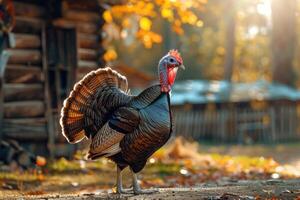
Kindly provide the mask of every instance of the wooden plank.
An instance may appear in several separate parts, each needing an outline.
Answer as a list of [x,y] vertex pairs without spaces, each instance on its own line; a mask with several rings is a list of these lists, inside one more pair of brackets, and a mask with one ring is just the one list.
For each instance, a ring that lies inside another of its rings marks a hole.
[[42,59],[41,53],[39,50],[17,49],[9,49],[7,50],[10,55],[10,57],[8,63],[11,64],[40,64]]
[[[4,105],[3,107],[4,100],[4,89],[3,91],[4,83],[4,77],[5,71],[7,64],[8,58],[9,60],[9,54],[4,50],[3,52],[3,44],[0,44],[0,140],[1,140],[3,136],[3,132],[2,128],[3,126],[4,110]],[[0,43],[5,41],[3,36],[0,36]]]
[[19,124],[24,125],[35,126],[46,125],[46,121],[47,122],[45,118],[18,118],[14,119],[4,119],[4,123],[7,125],[12,125]]
[[22,65],[8,65],[5,72],[5,82],[8,83],[41,83],[43,80],[42,72],[41,68],[37,67],[26,66]]
[[80,48],[78,51],[80,61],[81,60],[93,61],[97,60],[97,51],[93,49],[84,49]]
[[7,118],[21,118],[28,117],[26,118],[36,117],[40,117],[44,116],[45,110],[45,106],[43,101],[25,101],[21,102],[14,102],[4,103],[4,117]]
[[4,126],[3,128],[5,136],[9,138],[25,141],[23,140],[30,140],[30,142],[35,141],[47,140],[46,133],[46,119],[44,118],[22,118],[20,119],[4,119]]
[[39,19],[30,17],[18,16],[15,17],[16,21],[15,26],[13,30],[14,33],[40,33],[42,28],[42,23],[43,25],[44,20]]
[[52,23],[56,26],[66,28],[77,28],[77,31],[80,33],[93,34],[97,34],[99,31],[99,29],[96,23],[82,22],[78,21],[74,21],[66,19],[61,18],[56,20]]
[[96,35],[91,34],[87,34],[79,33],[78,35],[79,47],[82,48],[93,49],[97,49],[99,45],[99,43],[98,36]]
[[41,38],[42,40],[42,54],[44,55],[42,59],[42,65],[43,73],[45,77],[44,89],[43,94],[45,98],[45,116],[47,120],[47,130],[45,131],[47,134],[47,146],[50,154],[50,158],[53,158],[54,154],[54,152],[53,152],[55,147],[54,142],[55,133],[54,132],[54,128],[53,115],[51,111],[50,86],[49,73],[48,68],[49,66],[48,61],[46,56],[45,56],[47,52],[47,44],[46,27],[44,23],[42,30]]
[[[12,130],[16,131],[19,130],[22,134],[22,130],[24,131],[28,130],[29,131],[35,132],[36,131],[40,131],[46,133],[46,124],[45,119],[43,123],[39,123],[39,121],[36,122],[34,121],[36,118],[32,118],[31,121],[27,120],[26,119],[27,123],[26,122],[25,124],[23,119],[19,119],[23,121],[19,121],[22,123],[16,122],[7,122],[10,120],[5,120],[4,129],[8,130]],[[37,118],[37,120],[41,119],[39,118]],[[15,121],[16,121],[16,119],[12,119]],[[28,123],[29,122],[31,123]]]
[[15,47],[13,48],[20,49],[30,49],[39,48],[41,45],[41,41],[39,36],[38,35],[28,34],[14,34],[15,38]]
[[89,61],[79,60],[78,64],[78,68],[85,68],[89,70],[98,68],[98,66],[97,62],[93,61]]
[[194,123],[198,124],[196,126],[197,135],[196,136],[197,140],[200,140],[202,138],[202,134],[203,134],[201,131],[202,122],[202,118],[201,111],[197,110],[196,113],[196,122]]
[[35,17],[44,17],[46,12],[45,13],[45,9],[41,6],[36,5],[32,4],[25,3],[19,2],[14,2],[14,4],[15,12],[16,16],[20,16]]
[[20,126],[8,127],[4,126],[3,133],[4,131],[4,136],[7,138],[19,140],[23,141],[21,142],[28,141],[32,142],[35,141],[46,141],[47,139],[46,130],[46,126],[35,127],[25,126],[24,125]]
[[[71,9],[77,11],[77,10],[84,11],[95,12],[99,12],[99,11],[101,8],[99,4],[99,1],[95,1],[77,0],[65,0],[64,3],[66,3],[66,8]],[[101,4],[105,2],[101,1]]]
[[5,84],[4,87],[4,100],[5,102],[12,101],[17,101],[36,100],[42,100],[44,99],[43,90],[43,85],[41,84]]
[[101,21],[101,15],[95,12],[82,11],[76,10],[72,10],[68,9],[70,10],[64,10],[63,13],[63,17],[69,20],[79,21],[84,22],[92,22],[96,23]]
[[274,108],[272,106],[269,111],[270,115],[270,129],[272,142],[275,142],[277,139],[277,135],[276,124],[275,117],[276,117]]

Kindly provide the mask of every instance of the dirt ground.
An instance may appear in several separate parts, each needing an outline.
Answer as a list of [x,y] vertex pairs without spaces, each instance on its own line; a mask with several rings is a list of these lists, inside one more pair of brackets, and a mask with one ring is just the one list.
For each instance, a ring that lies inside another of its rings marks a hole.
[[202,200],[260,200],[264,199],[275,200],[279,199],[290,200],[296,200],[300,199],[300,180],[290,180],[286,181],[280,180],[269,180],[267,181],[246,181],[228,182],[221,185],[207,185],[203,184],[201,187],[185,188],[165,188],[159,189],[159,191],[153,194],[141,195],[135,195],[131,194],[121,195],[115,194],[110,190],[100,190],[96,193],[75,194],[61,195],[63,194],[47,195],[35,195],[19,196],[17,199],[56,199],[64,200],[71,199],[79,200],[96,199],[116,199],[141,200],[145,199],[158,200],[179,199]]
[[[160,188],[158,193],[138,196],[113,194],[116,176],[114,164],[104,159],[94,162],[87,162],[77,158],[71,161],[62,158],[48,164],[46,168],[33,171],[16,171],[10,172],[0,171],[0,199],[222,199],[300,199],[300,143],[293,144],[266,146],[259,145],[251,146],[221,146],[201,145],[175,142],[173,146],[164,148],[154,155],[140,175],[142,188]],[[124,172],[124,187],[131,187],[131,177],[128,170]]]

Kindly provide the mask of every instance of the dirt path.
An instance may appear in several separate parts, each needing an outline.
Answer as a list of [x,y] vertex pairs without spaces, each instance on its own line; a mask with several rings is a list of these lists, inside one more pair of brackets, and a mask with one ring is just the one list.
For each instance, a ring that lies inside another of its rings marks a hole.
[[159,192],[149,195],[121,195],[114,194],[109,190],[100,190],[95,193],[89,193],[78,195],[36,195],[26,196],[15,198],[18,199],[53,199],[68,200],[74,199],[78,200],[97,199],[126,199],[130,200],[155,199],[159,200],[172,199],[186,199],[225,200],[238,200],[236,199],[246,200],[273,199],[271,200],[280,199],[289,200],[300,199],[300,180],[269,180],[264,181],[249,181],[225,182],[219,185],[213,184],[204,184],[203,186],[195,188],[169,188],[159,189]]

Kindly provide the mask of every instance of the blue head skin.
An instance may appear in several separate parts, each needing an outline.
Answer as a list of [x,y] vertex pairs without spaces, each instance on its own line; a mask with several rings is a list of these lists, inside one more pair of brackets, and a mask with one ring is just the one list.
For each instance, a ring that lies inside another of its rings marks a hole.
[[182,59],[179,53],[175,50],[171,50],[168,54],[163,57],[159,62],[158,69],[159,77],[161,88],[161,92],[163,92],[168,93],[171,89],[172,85],[174,84],[177,73],[179,67],[185,70]]

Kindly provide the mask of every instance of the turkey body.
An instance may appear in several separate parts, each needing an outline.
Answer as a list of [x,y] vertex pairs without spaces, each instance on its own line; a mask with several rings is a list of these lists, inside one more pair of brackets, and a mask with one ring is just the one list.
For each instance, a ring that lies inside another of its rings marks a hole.
[[155,85],[148,88],[135,97],[128,94],[128,86],[126,78],[110,68],[106,68],[91,72],[87,75],[79,82],[75,86],[69,97],[65,100],[60,123],[62,127],[63,133],[70,143],[75,143],[80,141],[87,136],[91,141],[88,157],[93,160],[103,157],[106,157],[114,161],[121,170],[129,165],[131,169],[135,174],[143,169],[149,157],[157,150],[166,143],[170,137],[172,130],[172,118],[170,108],[170,97],[168,92],[161,92],[161,85]]
[[144,167],[148,158],[157,150],[167,142],[170,137],[172,130],[172,121],[170,107],[170,99],[168,93],[161,93],[155,100],[145,107],[139,109],[138,106],[135,106],[136,102],[133,101],[131,107],[133,110],[134,108],[138,115],[136,118],[139,122],[138,126],[134,130],[132,133],[126,134],[120,143],[121,152],[116,155],[109,157],[114,161],[122,168],[126,167],[128,164],[135,173],[136,173],[142,170]]

